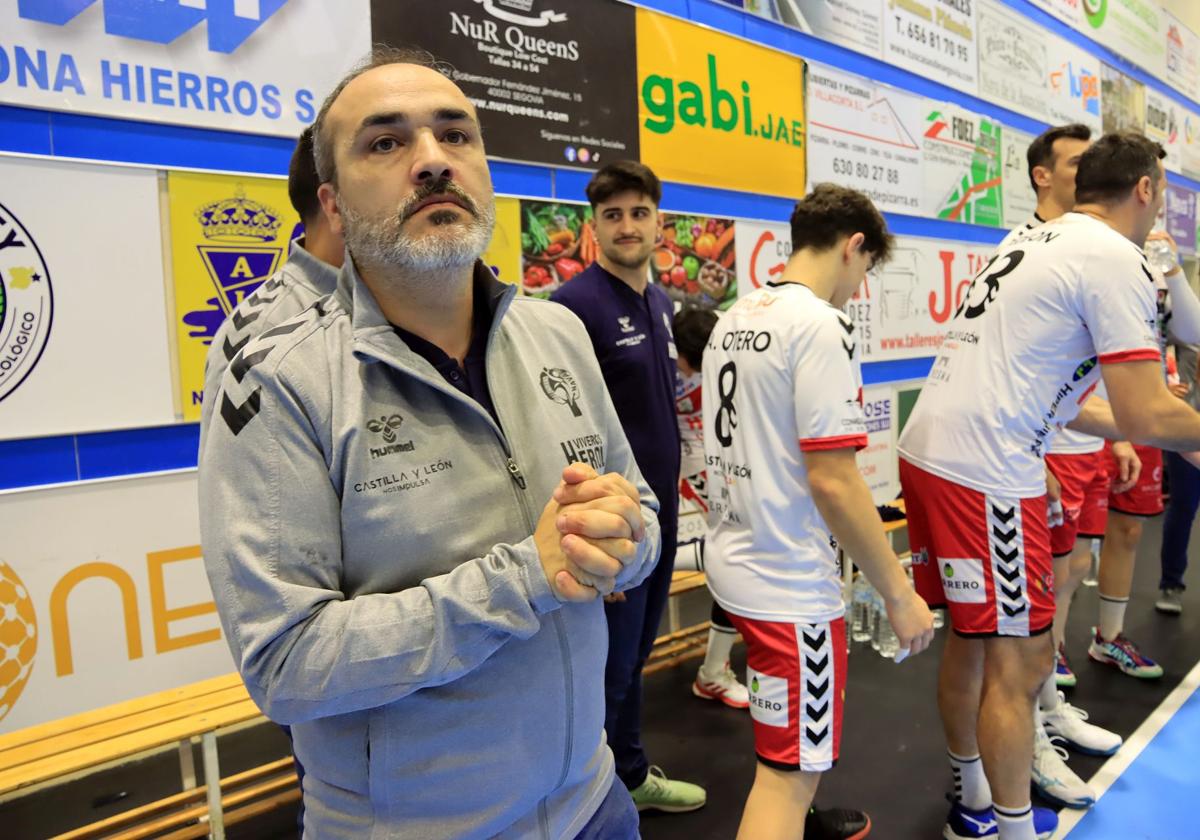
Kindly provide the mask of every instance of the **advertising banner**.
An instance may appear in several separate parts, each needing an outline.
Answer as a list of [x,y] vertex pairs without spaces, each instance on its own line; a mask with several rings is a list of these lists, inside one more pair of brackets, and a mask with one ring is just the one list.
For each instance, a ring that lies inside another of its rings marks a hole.
[[1082,0],[1079,4],[1081,15],[1074,24],[1079,31],[1161,79],[1166,75],[1166,41],[1162,34],[1167,30],[1162,6],[1154,0]]
[[367,0],[355,0],[334,4],[311,0],[260,0],[253,2],[132,2],[128,0],[23,0],[0,4],[0,102],[47,109],[73,111],[129,119],[293,137],[314,120],[321,103],[347,69],[365,56],[371,45]]
[[1111,66],[1102,63],[1102,121],[1104,133],[1128,130],[1142,133],[1145,129],[1145,85]]
[[299,220],[290,204],[285,180],[234,176],[171,172],[167,176],[172,270],[175,290],[175,324],[179,354],[179,378],[184,420],[199,421],[203,392],[205,359],[211,340],[226,317],[286,262],[290,242],[298,232]]
[[[733,219],[662,211],[662,237],[656,244],[651,263],[651,276],[678,305],[725,309],[732,305],[738,295],[736,237],[735,223]],[[521,226],[521,287],[526,294],[546,298],[597,260],[599,248],[594,232],[591,205],[577,203],[522,200],[520,204]]]
[[517,3],[494,0],[371,0],[371,27],[374,40],[397,45],[418,44],[451,66],[450,76],[477,108],[489,156],[554,165],[595,168],[611,160],[639,158],[635,66],[631,60],[614,60],[615,56],[628,56],[635,39],[634,8],[611,0],[527,0]]
[[1085,0],[1029,0],[1032,4],[1043,9],[1064,22],[1076,26],[1081,19],[1080,5]]
[[932,78],[971,95],[978,93],[978,37],[976,4],[959,0],[906,0],[887,4],[884,26],[884,60],[927,78]]
[[1197,242],[1197,194],[1192,191],[1169,183],[1167,187],[1165,210],[1166,231],[1174,238],[1182,253],[1192,254],[1196,252]]
[[736,224],[735,233],[737,260],[736,264],[739,296],[748,294],[769,282],[778,280],[783,271],[792,249],[790,226],[786,223],[780,223],[738,220]]
[[1168,171],[1182,173],[1183,125],[1183,109],[1171,98],[1154,89],[1145,88],[1145,133],[1147,137],[1160,143],[1167,152],[1164,165]]
[[[804,92],[805,64],[801,59],[673,18],[637,8],[637,58],[641,159],[665,180],[797,198],[804,194],[806,131]],[[606,69],[614,62],[601,62]]]
[[1192,111],[1186,111],[1183,120],[1183,143],[1181,151],[1181,162],[1183,174],[1194,179],[1200,179],[1200,115]]
[[1052,58],[1050,34],[1027,17],[998,2],[982,1],[979,5],[979,95],[1018,112],[1043,120],[1048,118],[1048,100],[1047,89]]
[[[879,58],[882,53],[883,0],[745,0],[744,9],[750,13],[780,22],[822,39]],[[735,5],[740,5],[740,0],[734,0]]]
[[892,258],[879,269],[871,273],[857,293],[843,308],[855,324],[863,362],[934,356],[941,345],[950,320],[971,281],[991,256],[992,246],[940,241],[913,237],[898,237]]
[[894,500],[900,490],[896,447],[895,400],[891,384],[864,387],[862,396],[863,408],[868,436],[868,446],[857,453],[858,468],[869,488],[875,504],[883,504]]
[[1053,126],[1079,122],[1090,126],[1098,136],[1102,129],[1101,62],[1090,54],[1063,39],[1053,38],[1047,88],[1048,95],[1047,108],[1048,120]]
[[0,440],[174,423],[162,253],[156,175],[146,170],[0,157]]
[[808,77],[809,139],[808,168],[811,183],[831,181],[865,192],[881,210],[916,215],[920,213],[922,191],[921,170],[921,135],[926,105],[921,98],[821,65],[810,65]]
[[[0,529],[4,534],[4,556],[0,558],[0,663],[0,734],[234,671],[231,655],[222,635],[200,553],[195,472],[11,494],[0,507]],[[70,523],[70,527],[46,527],[51,522]]]
[[1026,153],[1035,136],[1006,126],[1002,136],[1003,182],[1003,227],[1013,228],[1027,220],[1034,214],[1037,204],[1036,193],[1029,179],[1027,158]]
[[1200,37],[1168,11],[1164,10],[1163,17],[1166,56],[1165,81],[1194,101],[1200,101]]
[[516,198],[496,197],[496,222],[491,242],[481,259],[488,265],[502,282],[515,283],[520,282],[521,264],[521,230],[520,201]]
[[948,103],[927,103],[928,112],[924,120],[923,143],[924,216],[997,227],[1002,225],[1002,205],[1001,126],[999,122]]

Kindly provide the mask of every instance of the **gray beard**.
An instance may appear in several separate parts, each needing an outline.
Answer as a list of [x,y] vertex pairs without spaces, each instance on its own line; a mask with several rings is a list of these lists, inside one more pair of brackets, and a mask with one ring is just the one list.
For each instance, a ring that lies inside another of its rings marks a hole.
[[[412,236],[404,231],[398,215],[377,219],[369,219],[347,206],[342,207],[344,235],[349,252],[357,262],[388,272],[419,273],[438,273],[471,265],[484,253],[491,239],[495,223],[494,200],[489,199],[479,210],[478,216],[466,211],[434,211],[430,219],[438,229],[421,236]],[[467,219],[465,224],[459,221],[465,213]]]

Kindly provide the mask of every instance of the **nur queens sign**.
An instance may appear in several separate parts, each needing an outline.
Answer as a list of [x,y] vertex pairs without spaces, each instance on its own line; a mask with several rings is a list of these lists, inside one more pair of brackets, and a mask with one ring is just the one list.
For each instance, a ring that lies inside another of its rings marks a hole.
[[81,112],[132,119],[287,136],[294,135],[313,120],[321,101],[344,71],[368,51],[370,40],[367,0],[348,0],[335,4],[309,0],[11,0],[0,5],[0,103]]

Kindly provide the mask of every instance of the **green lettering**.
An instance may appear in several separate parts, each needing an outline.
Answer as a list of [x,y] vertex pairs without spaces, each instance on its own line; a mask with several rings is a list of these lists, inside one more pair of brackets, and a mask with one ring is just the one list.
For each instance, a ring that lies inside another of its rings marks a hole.
[[644,123],[646,128],[655,133],[666,134],[673,130],[675,119],[673,80],[653,74],[647,76],[643,83],[642,90],[643,103],[649,114],[658,120],[647,118]]
[[743,117],[744,133],[748,136],[753,136],[752,117],[751,113],[750,88],[748,82],[742,81],[741,83],[743,107]]
[[705,117],[703,92],[697,83],[686,81],[679,84],[680,101],[679,106],[679,118],[683,123],[691,125],[705,126],[707,122]]
[[792,144],[798,147],[803,147],[804,143],[804,129],[803,125],[800,121],[794,120],[792,122]]
[[783,119],[779,119],[776,125],[776,131],[774,139],[777,141],[783,140],[785,142],[790,142],[790,139],[787,126]]
[[724,131],[731,131],[738,124],[738,109],[732,94],[718,86],[716,57],[708,53],[708,72],[710,91],[710,100],[712,104],[712,127]]

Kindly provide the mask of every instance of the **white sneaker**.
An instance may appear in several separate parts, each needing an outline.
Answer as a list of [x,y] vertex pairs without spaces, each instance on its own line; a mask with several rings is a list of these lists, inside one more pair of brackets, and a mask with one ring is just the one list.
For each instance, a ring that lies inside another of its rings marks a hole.
[[1065,764],[1066,750],[1052,743],[1050,737],[1041,724],[1040,717],[1035,728],[1034,754],[1032,772],[1032,781],[1039,792],[1052,803],[1075,809],[1086,809],[1096,801],[1095,793]]
[[718,700],[733,708],[746,710],[749,706],[749,692],[745,685],[741,684],[727,662],[723,668],[713,673],[702,665],[692,686],[693,695],[705,699]]
[[1085,754],[1107,756],[1116,752],[1123,742],[1122,736],[1087,722],[1088,715],[1086,711],[1074,706],[1065,700],[1064,693],[1059,691],[1059,705],[1053,710],[1042,710],[1041,718],[1049,735],[1061,737],[1073,749]]

